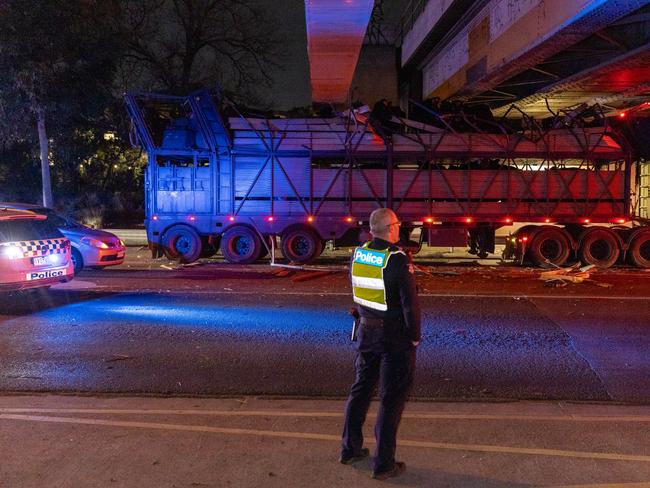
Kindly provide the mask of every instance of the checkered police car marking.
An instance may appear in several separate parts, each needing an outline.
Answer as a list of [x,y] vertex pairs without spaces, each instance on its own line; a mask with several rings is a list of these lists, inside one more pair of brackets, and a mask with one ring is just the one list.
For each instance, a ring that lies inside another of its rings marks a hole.
[[385,257],[384,253],[371,250],[367,249],[356,249],[354,257],[354,262],[356,263],[363,264],[380,267],[384,266]]
[[52,254],[60,254],[65,253],[69,245],[67,239],[63,238],[56,239],[52,239],[29,241],[19,241],[0,244],[0,246],[9,246],[18,247],[23,253],[23,257],[33,257],[44,256]]

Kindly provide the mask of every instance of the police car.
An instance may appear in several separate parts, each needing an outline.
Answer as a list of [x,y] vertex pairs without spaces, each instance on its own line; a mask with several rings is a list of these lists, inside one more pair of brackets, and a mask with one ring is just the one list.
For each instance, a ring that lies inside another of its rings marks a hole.
[[22,203],[9,203],[1,202],[0,206],[17,210],[28,210],[46,216],[48,221],[60,231],[71,243],[72,259],[74,263],[75,274],[79,274],[84,267],[101,268],[122,264],[125,258],[126,248],[122,240],[113,234],[105,231],[90,228],[66,216],[62,216],[51,209],[38,205]]
[[74,267],[71,257],[71,250],[70,241],[62,235],[58,229],[46,220],[45,216],[28,211],[13,210],[0,207],[0,291],[13,291],[50,286],[50,285],[70,281],[74,275]]

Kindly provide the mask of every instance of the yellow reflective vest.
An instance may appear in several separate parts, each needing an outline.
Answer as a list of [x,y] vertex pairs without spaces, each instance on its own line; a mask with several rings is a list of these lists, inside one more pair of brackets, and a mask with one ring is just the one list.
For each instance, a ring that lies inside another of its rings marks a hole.
[[391,251],[387,248],[382,250],[368,249],[370,242],[366,242],[363,246],[357,247],[354,251],[352,262],[351,276],[354,302],[365,307],[376,310],[383,311],[387,311],[386,293],[384,279],[384,271],[391,256],[399,253],[404,254],[402,250]]

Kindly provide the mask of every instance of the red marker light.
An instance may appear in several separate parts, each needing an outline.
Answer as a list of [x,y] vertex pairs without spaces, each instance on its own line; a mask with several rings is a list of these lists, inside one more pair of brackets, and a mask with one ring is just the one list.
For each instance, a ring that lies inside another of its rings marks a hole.
[[586,223],[590,223],[590,219],[586,218],[582,220],[584,221],[582,222]]
[[307,221],[311,223],[311,222],[315,221],[314,220],[313,216],[308,216],[307,219]]
[[152,218],[152,220],[156,221],[158,220],[158,216],[157,215],[153,215]]
[[620,218],[616,220],[616,222],[622,224],[626,222],[626,219],[622,218]]
[[551,219],[550,218],[546,218],[544,219],[545,223],[550,223],[551,221]]
[[235,221],[235,217],[234,216],[230,216],[229,219],[230,222],[234,222]]
[[425,222],[429,223],[433,223],[433,218],[431,217],[427,217],[425,220]]
[[471,217],[467,217],[466,219],[465,217],[465,221],[466,223],[470,223],[472,222],[472,218]]
[[268,216],[267,219],[268,222],[272,222],[274,221],[274,217],[272,216]]
[[507,217],[506,219],[505,217],[505,222],[508,223],[512,223],[512,218]]
[[521,239],[525,242],[529,239],[527,238],[529,237],[525,236]]
[[189,220],[191,221],[195,221],[196,219],[196,217],[192,215],[190,217],[189,215]]
[[619,117],[620,118],[625,118],[626,116],[626,112],[622,112],[618,115]]
[[353,217],[349,216],[345,218],[345,221],[349,223],[352,222],[353,222]]

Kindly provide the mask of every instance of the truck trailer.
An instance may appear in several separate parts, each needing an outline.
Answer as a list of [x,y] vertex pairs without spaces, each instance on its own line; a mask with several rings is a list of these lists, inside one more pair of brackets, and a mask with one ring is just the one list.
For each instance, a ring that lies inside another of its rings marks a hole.
[[650,228],[638,219],[638,165],[627,143],[601,117],[582,124],[573,119],[559,119],[546,127],[522,114],[523,122],[516,130],[504,124],[464,117],[460,125],[438,115],[433,124],[396,117],[384,124],[362,110],[349,110],[330,118],[273,118],[244,116],[213,93],[203,90],[184,97],[135,92],[124,96],[133,125],[134,144],[141,146],[149,157],[145,180],[145,224],[151,253],[188,263],[219,251],[231,263],[250,263],[265,257],[278,238],[283,256],[290,261],[304,263],[317,259],[330,239],[338,246],[353,246],[368,238],[368,214],[380,207],[393,208],[402,222],[402,240],[416,246],[469,246],[469,251],[482,257],[495,252],[495,233],[500,227],[518,225],[506,241],[503,257],[544,267],[561,266],[571,258],[603,268],[624,261],[643,268],[650,267]]

